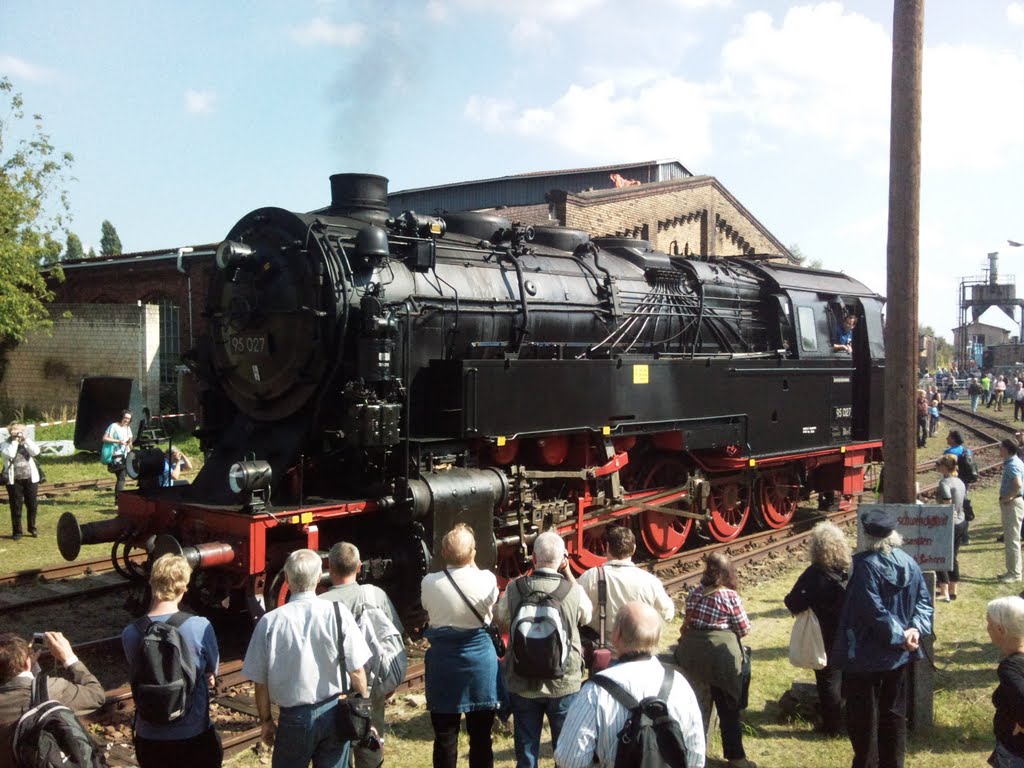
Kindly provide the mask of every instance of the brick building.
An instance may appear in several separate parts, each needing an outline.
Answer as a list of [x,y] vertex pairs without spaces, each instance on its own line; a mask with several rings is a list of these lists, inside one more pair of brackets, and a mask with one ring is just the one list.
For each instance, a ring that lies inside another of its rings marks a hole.
[[[675,159],[534,173],[463,182],[389,193],[389,207],[394,214],[411,209],[423,213],[475,210],[494,212],[518,222],[533,224],[558,224],[587,231],[593,236],[621,236],[649,240],[656,249],[679,255],[724,257],[756,254],[788,260],[789,252],[715,177],[694,175]],[[205,293],[212,269],[215,246],[207,243],[181,255],[177,250],[143,252],[63,264],[66,282],[51,285],[60,304],[76,305],[155,305],[159,316],[159,408],[163,413],[195,408],[188,381],[183,388],[180,357],[204,332]],[[70,375],[84,375],[93,368],[76,359],[74,348],[67,350]],[[36,376],[40,385],[46,384],[41,369],[22,376]],[[323,198],[330,199],[330,187],[325,173]],[[143,393],[150,406],[157,403],[153,393]],[[234,223],[225,221],[225,231]],[[0,382],[1,395],[6,382]]]

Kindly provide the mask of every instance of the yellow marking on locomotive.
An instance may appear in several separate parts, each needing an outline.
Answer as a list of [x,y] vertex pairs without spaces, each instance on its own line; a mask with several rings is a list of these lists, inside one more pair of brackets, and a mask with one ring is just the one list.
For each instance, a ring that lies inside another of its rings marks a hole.
[[649,377],[649,366],[645,364],[638,364],[633,366],[633,384],[648,384],[650,380]]
[[757,463],[755,459],[751,458],[748,462],[749,467],[755,467]]
[[840,453],[844,454],[847,451],[846,446],[841,446],[840,449]]
[[305,512],[300,515],[300,522],[303,524],[309,524],[313,522],[314,516],[312,512]]
[[502,447],[506,445],[507,440],[505,436],[497,436],[496,439],[496,447]]
[[603,426],[602,429],[602,435],[605,436],[609,436],[611,433],[611,427],[609,426]]

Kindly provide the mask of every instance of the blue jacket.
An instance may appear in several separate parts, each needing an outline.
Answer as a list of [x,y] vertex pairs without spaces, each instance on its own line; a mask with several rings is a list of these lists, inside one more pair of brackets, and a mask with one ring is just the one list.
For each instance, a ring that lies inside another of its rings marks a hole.
[[860,553],[854,556],[852,574],[846,590],[846,596],[830,660],[845,671],[862,673],[894,670],[917,657],[918,652],[911,653],[902,647],[905,640],[904,630],[913,627],[923,636],[932,633],[933,604],[919,566],[909,555],[897,548],[887,555],[876,552]]

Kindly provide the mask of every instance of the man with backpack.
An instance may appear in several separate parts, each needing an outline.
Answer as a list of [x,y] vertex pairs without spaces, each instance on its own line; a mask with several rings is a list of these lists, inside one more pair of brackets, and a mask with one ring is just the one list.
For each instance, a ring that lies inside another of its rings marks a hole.
[[153,563],[150,574],[151,605],[147,614],[129,625],[122,631],[122,643],[129,666],[129,678],[136,707],[134,734],[136,757],[140,768],[219,768],[224,757],[221,742],[210,718],[209,689],[214,686],[219,660],[218,642],[212,625],[206,618],[181,611],[179,607],[193,572],[186,559],[180,555],[164,554]]
[[395,607],[386,593],[377,586],[356,583],[362,566],[359,549],[349,542],[337,542],[329,551],[328,560],[331,588],[319,596],[324,600],[339,602],[349,608],[369,645],[373,656],[365,669],[372,703],[371,724],[376,732],[379,745],[377,749],[362,743],[356,744],[352,750],[355,768],[376,768],[384,761],[383,745],[385,702],[404,677],[408,662],[403,639],[404,631]]
[[[104,689],[90,671],[78,660],[66,638],[60,632],[44,632],[41,637],[42,645],[31,647],[21,636],[11,633],[0,634],[0,768],[13,768],[16,764],[15,747],[19,746],[18,752],[24,755],[24,749],[38,745],[38,735],[35,744],[27,743],[31,735],[25,731],[36,707],[46,701],[59,703],[65,717],[64,722],[73,727],[74,716],[88,714],[99,708],[105,701]],[[61,668],[64,676],[43,675],[36,662],[44,647]],[[82,755],[81,764],[71,757],[65,765],[69,768],[89,768],[91,755],[90,743],[83,745],[90,755]],[[79,723],[78,733],[69,735],[89,739]],[[13,737],[20,724],[22,729],[16,746]],[[47,724],[39,722],[40,726],[45,728]],[[68,748],[64,747],[65,754],[69,754]]]
[[[290,554],[283,567],[291,597],[288,602],[261,617],[255,628],[246,653],[242,673],[255,683],[255,699],[264,744],[273,747],[272,768],[306,768],[312,759],[313,768],[341,768],[348,765],[350,746],[338,733],[338,709],[341,695],[366,697],[368,692],[364,667],[372,655],[350,611],[343,605],[318,599],[315,591],[322,577],[321,556],[311,549],[299,549]],[[275,724],[271,708],[272,703],[279,706],[278,720]]]
[[495,620],[501,628],[509,630],[508,650],[504,659],[505,675],[514,722],[514,740],[517,768],[533,768],[537,766],[544,715],[548,719],[553,747],[557,745],[567,711],[582,682],[583,666],[579,627],[588,623],[592,615],[592,604],[572,575],[564,542],[556,532],[548,531],[535,538],[533,555],[534,572],[510,583],[496,606]]
[[648,768],[652,766],[671,768],[702,768],[705,764],[705,742],[703,722],[696,696],[685,678],[671,667],[663,665],[657,658],[663,623],[654,608],[638,601],[623,606],[616,617],[613,630],[613,641],[619,652],[619,663],[591,678],[574,700],[565,721],[562,737],[554,753],[558,768],[589,768],[595,764],[604,768]]

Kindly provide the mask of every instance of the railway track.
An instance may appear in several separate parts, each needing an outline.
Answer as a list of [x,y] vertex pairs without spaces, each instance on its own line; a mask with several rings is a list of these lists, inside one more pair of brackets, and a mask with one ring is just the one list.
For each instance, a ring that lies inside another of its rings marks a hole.
[[[130,582],[115,572],[109,558],[102,558],[14,572],[0,577],[0,611],[1,615],[17,610],[39,607],[65,601],[83,599],[128,588]],[[147,556],[143,551],[132,555],[131,560],[137,564],[142,564]]]
[[[62,497],[81,490],[100,490],[114,487],[116,480],[112,479],[93,479],[89,480],[47,483],[39,483],[37,492],[38,498],[47,498]],[[0,486],[0,501],[7,502],[8,498],[5,487]]]

